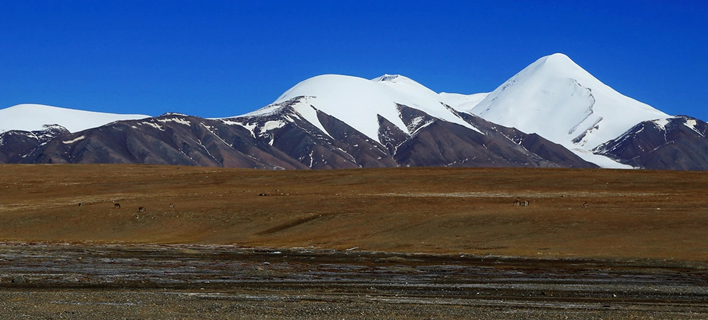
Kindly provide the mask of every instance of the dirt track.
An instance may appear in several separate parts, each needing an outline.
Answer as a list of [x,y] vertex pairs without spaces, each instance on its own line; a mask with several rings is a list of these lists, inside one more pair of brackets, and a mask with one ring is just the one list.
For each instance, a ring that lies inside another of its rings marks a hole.
[[[118,318],[384,318],[526,318],[696,318],[705,318],[708,257],[708,174],[703,172],[531,169],[462,169],[426,168],[282,172],[209,168],[123,165],[0,165],[0,242],[0,283],[2,318],[42,317],[87,318],[96,313]],[[517,197],[530,203],[526,208],[511,205]],[[11,283],[20,274],[26,283]],[[252,248],[278,248],[258,252]]]

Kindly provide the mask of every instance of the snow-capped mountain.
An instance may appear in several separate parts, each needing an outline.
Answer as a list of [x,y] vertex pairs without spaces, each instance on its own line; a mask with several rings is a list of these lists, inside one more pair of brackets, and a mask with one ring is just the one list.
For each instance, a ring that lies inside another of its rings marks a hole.
[[13,130],[26,131],[36,131],[43,130],[45,125],[53,125],[57,124],[65,128],[71,132],[76,132],[99,126],[116,121],[125,120],[139,119],[151,117],[147,115],[131,114],[117,114],[85,111],[35,104],[21,104],[0,110],[0,133]]
[[305,97],[291,107],[309,122],[322,129],[315,110],[319,110],[346,123],[355,129],[372,139],[377,140],[379,128],[378,117],[381,116],[409,134],[414,134],[414,127],[408,127],[401,119],[397,105],[404,105],[422,111],[431,116],[476,130],[473,126],[461,119],[444,106],[440,95],[409,78],[399,75],[386,75],[370,80],[351,76],[335,75],[324,75],[311,78],[299,83],[279,97],[273,104],[243,116],[254,116],[271,113],[281,103],[299,97]]
[[333,75],[318,76],[301,82],[286,92],[272,105],[246,115],[253,116],[270,113],[278,103],[298,97],[307,97],[294,107],[296,111],[311,123],[320,127],[315,110],[320,110],[350,125],[370,138],[376,140],[379,128],[376,119],[381,116],[406,133],[413,134],[415,128],[407,127],[401,120],[396,105],[405,105],[424,112],[436,118],[462,125],[474,130],[474,126],[461,119],[458,113],[472,113],[494,123],[515,128],[527,133],[535,133],[549,140],[562,145],[586,160],[604,167],[617,168],[630,168],[603,155],[594,154],[591,150],[598,145],[618,136],[639,122],[668,117],[665,113],[621,94],[598,80],[563,54],[555,54],[539,59],[514,76],[492,92],[467,95],[448,93],[437,93],[406,77],[398,75],[387,75],[371,80],[347,76]]
[[372,80],[342,75],[326,75],[314,77],[298,83],[268,106],[240,116],[210,119],[171,113],[158,117],[106,114],[35,105],[22,105],[0,110],[0,130],[11,130],[0,132],[0,163],[136,163],[239,167],[271,169],[321,169],[411,166],[559,167],[602,167],[692,169],[708,168],[708,149],[705,138],[706,124],[694,118],[672,117],[647,105],[622,95],[595,78],[563,54],[554,54],[540,59],[517,74],[491,93],[472,94],[436,93],[411,79],[398,75],[385,75]]
[[563,54],[555,54],[539,59],[512,77],[488,95],[471,109],[458,107],[498,124],[515,128],[528,133],[536,133],[550,140],[560,144],[582,156],[601,144],[617,137],[638,123],[645,121],[668,117],[668,115],[650,106],[623,95],[601,82]]

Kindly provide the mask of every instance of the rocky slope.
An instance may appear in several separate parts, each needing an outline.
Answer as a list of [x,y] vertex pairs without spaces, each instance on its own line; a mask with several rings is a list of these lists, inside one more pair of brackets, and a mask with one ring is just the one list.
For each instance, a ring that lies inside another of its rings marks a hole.
[[634,167],[650,169],[697,170],[708,170],[708,125],[703,121],[686,116],[677,116],[651,121],[641,122],[616,139],[611,140],[597,147],[594,152],[607,156]]

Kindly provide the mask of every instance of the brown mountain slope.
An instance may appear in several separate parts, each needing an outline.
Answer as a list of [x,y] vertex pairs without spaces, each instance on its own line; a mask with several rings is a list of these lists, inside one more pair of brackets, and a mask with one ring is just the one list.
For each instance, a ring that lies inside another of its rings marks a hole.
[[708,124],[698,119],[685,116],[677,116],[666,119],[664,124],[660,121],[646,121],[638,124],[619,137],[609,141],[595,148],[595,152],[612,158],[622,163],[628,164],[638,168],[682,170],[708,170],[708,128]]

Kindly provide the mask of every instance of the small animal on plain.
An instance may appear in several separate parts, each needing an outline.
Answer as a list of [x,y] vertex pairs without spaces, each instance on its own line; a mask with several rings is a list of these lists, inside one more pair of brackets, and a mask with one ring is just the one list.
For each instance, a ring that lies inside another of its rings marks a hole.
[[119,209],[121,208],[121,205],[118,203],[114,203],[114,208]]
[[521,202],[518,197],[514,200],[513,205],[516,206],[520,206],[521,204]]
[[82,202],[79,202],[78,205],[79,207],[82,206]]
[[524,200],[522,206],[529,206],[529,201]]
[[583,208],[587,208],[588,207],[588,203],[586,201],[582,206]]
[[144,213],[146,212],[146,208],[144,207],[139,207],[138,210],[138,212]]
[[170,203],[169,206],[170,208],[174,208],[175,206],[175,204],[174,203]]

